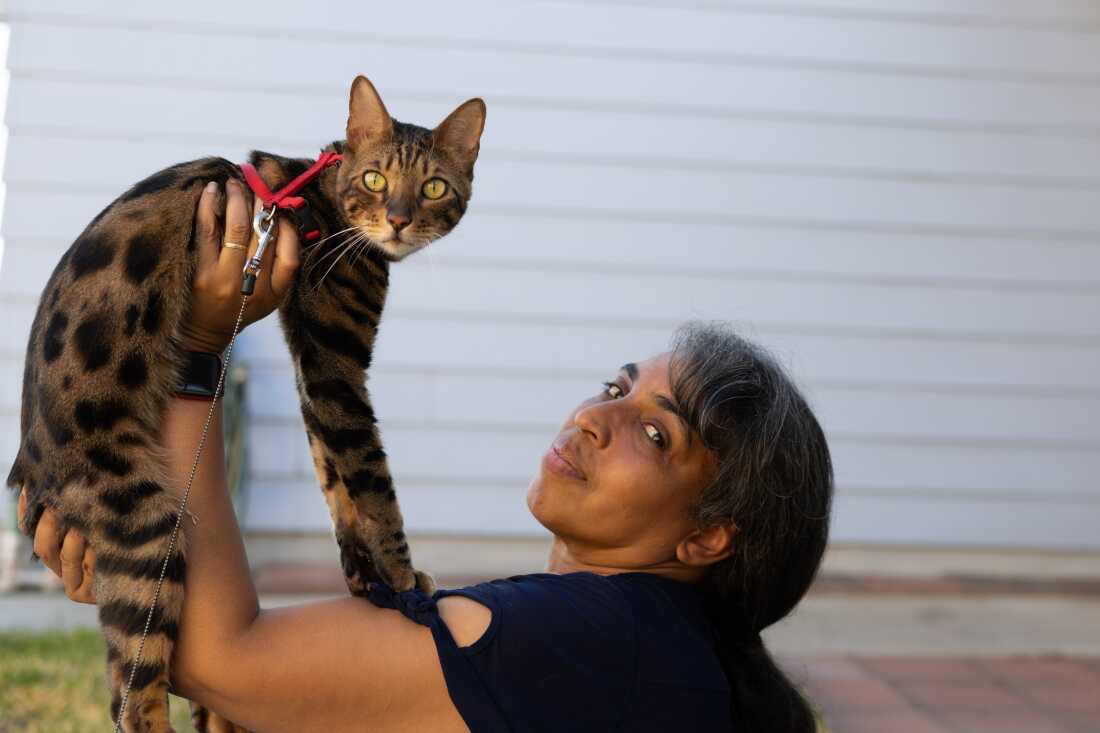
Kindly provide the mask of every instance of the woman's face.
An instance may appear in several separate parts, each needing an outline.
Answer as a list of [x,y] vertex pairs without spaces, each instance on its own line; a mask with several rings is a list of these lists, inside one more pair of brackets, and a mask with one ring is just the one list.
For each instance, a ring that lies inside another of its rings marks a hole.
[[527,501],[532,514],[558,538],[601,559],[623,567],[648,567],[674,558],[676,545],[697,528],[690,512],[717,469],[716,461],[698,436],[678,414],[669,385],[669,352],[635,364],[628,364],[607,379],[609,384],[571,411],[528,488]]

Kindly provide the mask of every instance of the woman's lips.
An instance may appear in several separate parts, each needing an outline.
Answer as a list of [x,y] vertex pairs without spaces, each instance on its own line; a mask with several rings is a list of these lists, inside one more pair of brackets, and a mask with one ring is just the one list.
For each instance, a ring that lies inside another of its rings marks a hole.
[[581,481],[586,481],[586,476],[575,466],[575,459],[569,456],[568,453],[561,449],[555,441],[543,457],[543,462],[547,469],[555,473]]

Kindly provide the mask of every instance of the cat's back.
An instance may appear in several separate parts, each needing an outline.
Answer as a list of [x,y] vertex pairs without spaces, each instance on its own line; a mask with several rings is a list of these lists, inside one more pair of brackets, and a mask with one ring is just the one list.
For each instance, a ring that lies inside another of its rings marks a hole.
[[101,211],[63,254],[44,287],[31,328],[24,371],[20,446],[7,484],[45,490],[86,469],[109,471],[119,463],[103,457],[118,454],[118,439],[147,443],[156,424],[157,406],[162,403],[175,378],[172,342],[181,316],[187,310],[188,284],[196,261],[192,228],[198,198],[206,182],[240,176],[237,166],[222,158],[206,158],[171,166],[138,182]]

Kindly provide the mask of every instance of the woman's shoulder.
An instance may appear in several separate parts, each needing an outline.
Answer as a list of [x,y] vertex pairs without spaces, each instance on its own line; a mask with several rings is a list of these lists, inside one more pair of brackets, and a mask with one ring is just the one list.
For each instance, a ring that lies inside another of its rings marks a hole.
[[506,622],[511,634],[521,634],[528,629],[538,638],[547,638],[549,631],[558,639],[598,635],[606,643],[634,644],[639,637],[688,635],[709,642],[709,626],[702,612],[701,596],[695,586],[649,573],[633,572],[605,575],[588,572],[575,572],[562,574],[542,573],[517,575],[453,589],[436,591],[437,601],[456,596],[472,600],[488,611],[478,621],[474,617],[479,615],[466,604],[460,620],[481,633],[472,637],[483,642],[492,637],[498,626]]
[[579,617],[587,619],[586,629],[600,622],[633,625],[632,598],[617,583],[597,574],[579,572],[564,574],[540,573],[512,576],[458,588],[436,591],[436,601],[456,596],[464,597],[480,604],[491,612],[494,625],[507,618],[509,625],[529,623],[536,624],[569,625]]
[[595,607],[614,615],[633,615],[637,609],[646,610],[655,593],[666,598],[679,598],[684,595],[683,584],[648,573],[628,573],[605,575],[588,572],[538,573],[511,576],[453,589],[437,591],[436,598],[458,595],[473,599],[495,611],[502,606],[513,611],[533,607],[544,611],[553,608],[581,610]]

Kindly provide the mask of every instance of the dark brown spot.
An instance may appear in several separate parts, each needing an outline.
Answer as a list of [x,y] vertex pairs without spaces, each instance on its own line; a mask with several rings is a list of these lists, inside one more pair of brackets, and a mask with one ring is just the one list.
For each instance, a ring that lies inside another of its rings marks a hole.
[[111,330],[107,319],[105,315],[100,314],[84,320],[74,331],[74,338],[77,349],[83,359],[85,371],[92,372],[107,364],[111,355]]
[[74,409],[74,418],[78,426],[85,432],[89,433],[102,430],[109,430],[120,420],[130,414],[129,408],[121,400],[109,399],[97,404],[88,400],[79,400]]
[[96,446],[86,449],[85,454],[90,461],[98,468],[108,472],[116,476],[124,476],[130,473],[132,469],[132,465],[130,461],[105,448]]
[[69,262],[74,281],[84,276],[108,267],[114,259],[115,251],[113,244],[108,240],[99,235],[85,234],[75,243]]
[[138,352],[133,352],[125,357],[120,364],[118,370],[118,378],[121,385],[128,389],[135,389],[142,386],[146,383],[148,376],[146,360]]
[[161,239],[143,234],[138,234],[129,241],[127,248],[125,263],[125,270],[128,277],[134,284],[142,284],[155,268],[161,257]]
[[142,319],[142,326],[146,333],[154,333],[159,327],[162,316],[162,302],[160,290],[153,290],[149,293]]
[[65,313],[58,311],[53,314],[48,325],[43,338],[43,358],[48,363],[57,359],[64,350],[64,344],[62,336],[68,324],[68,319]]
[[131,336],[135,333],[138,320],[141,314],[141,310],[137,304],[130,304],[125,313],[125,321],[124,332],[126,336]]

